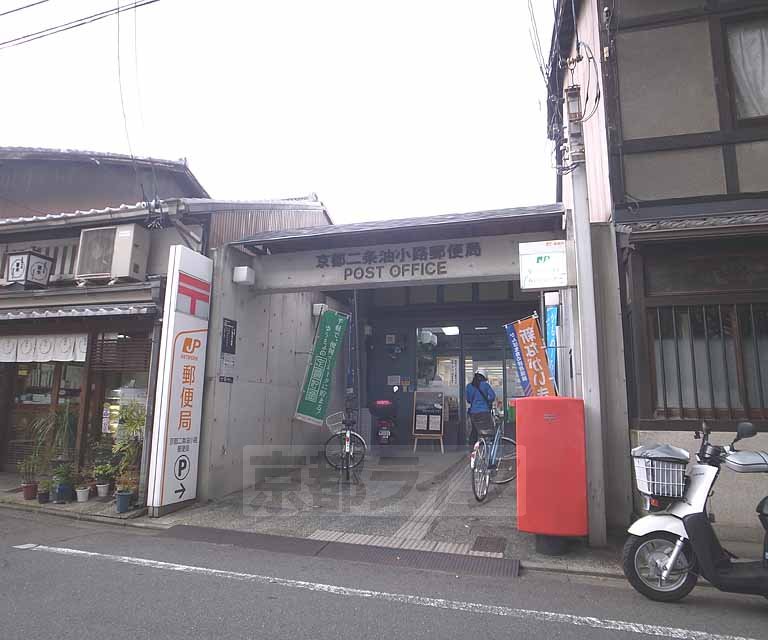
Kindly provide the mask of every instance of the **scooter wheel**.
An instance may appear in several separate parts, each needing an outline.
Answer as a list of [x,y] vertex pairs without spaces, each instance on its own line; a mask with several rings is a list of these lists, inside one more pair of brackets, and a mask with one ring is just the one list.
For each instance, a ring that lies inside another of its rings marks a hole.
[[678,538],[672,534],[662,531],[656,531],[641,537],[631,535],[624,545],[623,556],[623,570],[626,578],[637,591],[651,600],[662,602],[673,602],[681,600],[695,587],[698,577],[695,572],[695,557],[689,544],[685,545],[675,566],[665,582],[660,580],[660,574],[666,560],[672,553]]

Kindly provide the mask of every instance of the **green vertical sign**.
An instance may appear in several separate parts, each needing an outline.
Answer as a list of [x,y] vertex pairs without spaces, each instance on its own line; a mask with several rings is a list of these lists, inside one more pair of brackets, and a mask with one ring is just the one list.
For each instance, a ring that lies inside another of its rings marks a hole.
[[349,321],[349,315],[336,311],[328,309],[321,314],[296,411],[295,418],[316,425],[322,425],[326,415],[330,399],[331,379],[338,355],[341,350]]

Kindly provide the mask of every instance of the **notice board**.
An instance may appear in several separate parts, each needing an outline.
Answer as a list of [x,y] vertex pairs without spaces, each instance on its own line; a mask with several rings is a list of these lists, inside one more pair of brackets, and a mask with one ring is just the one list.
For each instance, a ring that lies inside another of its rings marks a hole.
[[414,396],[413,435],[420,437],[428,437],[443,438],[444,413],[444,396],[443,392],[430,391],[415,391]]

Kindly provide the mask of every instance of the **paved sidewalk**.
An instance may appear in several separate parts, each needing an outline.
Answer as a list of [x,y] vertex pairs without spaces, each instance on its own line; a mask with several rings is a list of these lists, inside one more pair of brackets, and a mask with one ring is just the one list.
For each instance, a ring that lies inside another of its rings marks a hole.
[[619,575],[620,539],[606,549],[595,550],[578,541],[563,558],[536,554],[534,536],[517,531],[515,483],[491,486],[488,497],[482,504],[473,499],[467,449],[448,451],[444,454],[420,451],[415,454],[408,448],[388,447],[366,458],[363,469],[347,484],[321,459],[306,467],[274,467],[269,477],[252,488],[217,501],[181,511],[152,521],[166,525],[190,525],[305,538],[312,540],[522,560],[525,568],[575,571],[596,574]]

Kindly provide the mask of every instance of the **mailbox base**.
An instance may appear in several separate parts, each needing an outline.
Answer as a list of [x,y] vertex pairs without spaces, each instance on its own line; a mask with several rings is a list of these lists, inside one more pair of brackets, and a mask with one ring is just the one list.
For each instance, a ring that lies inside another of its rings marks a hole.
[[566,554],[570,546],[570,539],[565,537],[544,535],[536,534],[535,539],[535,551],[543,555],[558,556]]

